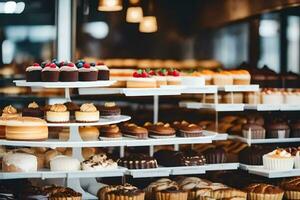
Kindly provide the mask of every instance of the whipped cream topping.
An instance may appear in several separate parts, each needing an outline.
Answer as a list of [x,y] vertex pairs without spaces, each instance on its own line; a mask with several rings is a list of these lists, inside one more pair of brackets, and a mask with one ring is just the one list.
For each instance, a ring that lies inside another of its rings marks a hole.
[[62,66],[60,69],[60,71],[78,71],[78,69],[75,65],[73,66]]
[[26,68],[26,72],[35,71],[39,71],[37,70],[41,71],[42,69],[42,67],[40,66],[30,66]]
[[93,103],[84,103],[86,104],[82,104],[80,107],[80,111],[83,112],[96,112],[97,110],[97,109],[94,105]]
[[39,108],[39,105],[35,102],[33,102],[29,104],[28,107],[29,108]]
[[55,66],[57,67],[45,67],[42,71],[42,72],[47,71],[59,71],[59,67]]
[[7,106],[4,108],[2,112],[6,114],[16,114],[17,113],[17,109],[15,108],[11,105]]
[[108,71],[109,69],[106,65],[102,64],[104,65],[96,65],[95,67],[99,70],[103,70]]
[[83,67],[77,70],[80,72],[85,72],[98,71],[98,69],[94,67],[91,67],[87,68]]
[[50,111],[55,112],[66,112],[67,111],[67,107],[65,105],[61,104],[55,104],[51,106]]
[[267,154],[267,155],[277,157],[283,157],[287,158],[291,157],[291,154],[286,151],[287,150],[281,149],[277,149],[273,151]]
[[107,158],[106,154],[102,153],[102,154],[95,155],[90,158],[89,159],[82,162],[81,165],[83,170],[88,170],[88,171],[92,170],[109,169],[114,169],[118,167],[117,163],[112,160]]

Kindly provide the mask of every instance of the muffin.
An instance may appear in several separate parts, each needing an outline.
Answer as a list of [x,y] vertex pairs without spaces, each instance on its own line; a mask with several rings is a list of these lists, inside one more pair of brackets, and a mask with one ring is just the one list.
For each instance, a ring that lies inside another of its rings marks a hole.
[[110,72],[108,67],[103,63],[102,62],[98,62],[95,67],[98,71],[98,80],[109,80],[110,76]]
[[42,81],[41,76],[42,68],[38,63],[34,63],[33,65],[26,68],[26,81],[29,82],[40,82]]
[[278,187],[271,185],[261,183],[256,183],[249,185],[245,190],[247,193],[247,199],[252,200],[280,200],[283,198],[284,192],[283,190]]
[[284,195],[287,200],[293,200],[300,199],[300,177],[295,177],[282,181],[282,184],[281,182],[280,186],[285,192],[285,194]]
[[263,167],[269,170],[281,170],[286,171],[284,170],[289,170],[293,169],[294,163],[294,159],[290,153],[283,149],[277,149],[267,154],[263,155]]
[[273,122],[267,127],[267,137],[270,138],[289,138],[290,133],[290,129],[286,122],[281,121],[275,122],[277,121]]
[[43,118],[44,116],[44,112],[39,106],[36,102],[31,102],[33,103],[28,104],[28,107],[23,109],[22,114],[22,116],[27,116],[32,117]]
[[181,126],[179,129],[179,133],[181,137],[198,137],[203,136],[202,129],[201,127],[195,124],[189,124],[185,126]]
[[44,82],[58,82],[59,80],[59,67],[54,63],[49,63],[47,64],[46,64],[45,68],[43,68],[41,75],[43,83]]
[[239,162],[243,164],[252,165],[263,165],[263,162],[262,158],[264,154],[268,153],[270,148],[259,145],[253,145],[249,147],[247,147],[240,152],[239,155]]
[[75,118],[77,122],[98,122],[100,118],[100,116],[99,112],[96,107],[95,107],[93,103],[85,103],[80,106],[80,110],[79,111],[75,111]]
[[111,186],[113,185],[103,187],[98,191],[97,195],[99,199],[104,200],[144,200],[145,198],[145,193],[137,188],[137,187],[131,185],[127,183],[128,184],[121,185]]
[[121,113],[121,109],[113,102],[107,102],[103,105],[105,106],[100,106],[99,109],[101,117],[108,118],[110,118],[119,117]]
[[100,129],[101,137],[115,139],[122,138],[122,134],[118,126],[114,124],[112,125],[105,125],[100,127]]
[[176,136],[175,133],[176,133],[175,129],[172,128],[169,123],[163,124],[165,123],[160,122],[153,124],[149,122],[148,122],[146,123],[145,123],[144,127],[148,129],[149,133],[149,136],[153,138],[171,138]]
[[81,137],[83,141],[97,141],[100,134],[100,133],[97,127],[89,126],[85,126],[83,127],[79,127],[79,132]]
[[265,122],[264,124],[264,118],[262,116],[258,115],[247,115],[247,123],[252,124],[256,124],[262,126],[264,126]]
[[250,137],[252,139],[265,139],[266,135],[266,131],[265,130],[262,126],[255,124],[248,124],[250,123],[243,125],[242,127],[242,131],[243,137],[248,138]]
[[227,158],[225,150],[222,148],[218,147],[216,148],[212,148],[205,151],[204,152],[205,160],[206,158],[206,163],[210,164],[225,163],[227,160]]
[[49,122],[59,123],[62,122],[69,122],[70,120],[70,112],[68,111],[66,106],[62,104],[55,104],[51,106],[49,111],[46,112],[46,120]]
[[16,108],[15,109],[12,105],[8,105],[10,106],[6,106],[3,110],[2,113],[2,117],[8,118],[12,118],[21,116],[20,112],[19,114],[18,112]]
[[60,70],[60,81],[65,82],[73,82],[78,81],[78,70],[76,66],[74,65],[76,64],[70,63],[64,63],[62,67],[61,65],[59,72]]
[[148,137],[148,130],[145,128],[137,125],[133,123],[124,123],[121,128],[121,130],[124,135],[124,136],[137,139],[147,139]]
[[291,124],[291,137],[295,138],[300,137],[300,120],[297,121]]
[[79,81],[97,81],[98,77],[98,70],[94,67],[90,66],[90,64],[88,63],[84,63],[82,68],[79,68]]

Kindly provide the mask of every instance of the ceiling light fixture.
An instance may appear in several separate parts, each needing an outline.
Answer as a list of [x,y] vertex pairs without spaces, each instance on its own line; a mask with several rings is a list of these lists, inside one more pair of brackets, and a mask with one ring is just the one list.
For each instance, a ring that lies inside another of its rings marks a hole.
[[120,0],[99,0],[98,9],[98,11],[103,11],[107,12],[114,11],[119,11],[123,9],[122,5],[122,1]]
[[133,6],[135,7],[128,7],[126,15],[126,21],[129,23],[137,23],[141,22],[141,21],[143,18],[143,12],[142,8],[138,6]]
[[145,33],[152,33],[157,31],[158,30],[157,19],[154,15],[153,8],[153,4],[152,0],[149,0],[148,5],[147,15],[145,16],[144,16],[139,25],[139,31]]

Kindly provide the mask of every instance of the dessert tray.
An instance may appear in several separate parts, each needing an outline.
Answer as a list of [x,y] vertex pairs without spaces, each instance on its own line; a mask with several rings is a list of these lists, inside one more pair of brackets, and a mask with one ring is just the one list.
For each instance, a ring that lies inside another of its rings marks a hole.
[[17,85],[15,86],[24,87],[28,87],[47,88],[78,88],[97,87],[106,87],[111,85],[115,83],[117,81],[108,80],[110,81],[85,81],[67,82],[28,82],[25,80],[14,80],[13,82]]

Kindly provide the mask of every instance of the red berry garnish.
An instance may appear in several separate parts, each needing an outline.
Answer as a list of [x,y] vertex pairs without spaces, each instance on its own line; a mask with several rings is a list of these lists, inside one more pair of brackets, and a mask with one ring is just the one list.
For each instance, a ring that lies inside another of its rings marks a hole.
[[50,66],[52,68],[56,68],[57,67],[55,63],[51,63]]
[[179,76],[180,75],[179,71],[175,70],[173,72],[173,76]]
[[170,76],[174,75],[173,74],[173,70],[168,70],[168,73],[166,73]]
[[137,78],[141,76],[140,75],[138,72],[134,72],[133,75],[133,77]]
[[59,64],[59,66],[64,66],[64,61],[61,61]]
[[34,63],[33,66],[41,66],[37,63]]
[[51,63],[47,63],[46,62],[45,67],[50,67]]
[[67,66],[72,67],[76,66],[72,63],[68,63]]
[[147,73],[152,76],[156,75],[156,72],[153,70],[151,70]]
[[90,68],[90,64],[88,63],[84,63],[83,67],[86,68]]
[[147,73],[148,72],[143,71],[141,75],[142,78],[145,78],[149,76]]

